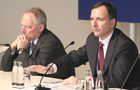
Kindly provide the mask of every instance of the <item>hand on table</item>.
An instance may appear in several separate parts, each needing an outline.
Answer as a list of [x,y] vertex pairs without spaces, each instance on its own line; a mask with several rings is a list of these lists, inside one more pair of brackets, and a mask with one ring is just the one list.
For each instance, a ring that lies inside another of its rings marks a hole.
[[68,86],[75,85],[80,83],[80,79],[75,77],[76,76],[72,76],[66,79],[62,82],[62,85]]
[[54,71],[53,67],[52,67],[49,69],[50,66],[51,65],[46,66],[40,65],[34,65],[27,67],[30,68],[31,73],[32,72],[37,72],[42,74],[46,74],[45,73],[48,69],[50,70],[48,72],[47,74],[49,74],[53,73]]

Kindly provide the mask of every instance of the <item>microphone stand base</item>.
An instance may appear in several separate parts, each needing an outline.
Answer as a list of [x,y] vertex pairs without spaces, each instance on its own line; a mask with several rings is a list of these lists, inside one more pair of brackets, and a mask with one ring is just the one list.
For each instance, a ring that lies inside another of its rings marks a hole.
[[51,90],[51,88],[41,87],[36,87],[35,90]]

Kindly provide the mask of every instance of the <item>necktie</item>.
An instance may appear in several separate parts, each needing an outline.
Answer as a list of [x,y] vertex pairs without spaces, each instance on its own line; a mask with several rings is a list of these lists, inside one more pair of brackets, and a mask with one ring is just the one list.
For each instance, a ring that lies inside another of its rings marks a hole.
[[100,42],[99,47],[99,69],[103,72],[104,59],[104,55],[103,46],[102,42]]
[[30,45],[30,50],[29,54],[31,55],[34,47],[35,47],[35,45],[33,41]]

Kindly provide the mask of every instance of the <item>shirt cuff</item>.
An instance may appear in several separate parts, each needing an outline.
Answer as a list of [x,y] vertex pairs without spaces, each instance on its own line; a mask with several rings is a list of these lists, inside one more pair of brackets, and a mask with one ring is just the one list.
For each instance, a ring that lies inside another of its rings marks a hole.
[[[51,63],[49,64],[50,66],[51,64],[54,70],[53,74],[54,73],[58,72],[57,71],[57,67],[56,64]],[[53,64],[54,65],[52,65],[52,64]]]
[[11,55],[14,55],[16,50],[14,49],[11,53]]

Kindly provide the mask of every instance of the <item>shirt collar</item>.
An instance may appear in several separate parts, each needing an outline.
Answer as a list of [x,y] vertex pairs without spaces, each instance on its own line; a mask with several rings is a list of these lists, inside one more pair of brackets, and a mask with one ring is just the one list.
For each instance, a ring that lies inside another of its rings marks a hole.
[[37,43],[38,39],[37,39],[33,41],[31,41],[31,43],[34,42],[35,46]]
[[99,42],[103,42],[102,43],[107,46],[108,45],[111,38],[114,31],[114,29],[111,34],[106,38],[103,40],[101,40],[100,36],[99,38]]

